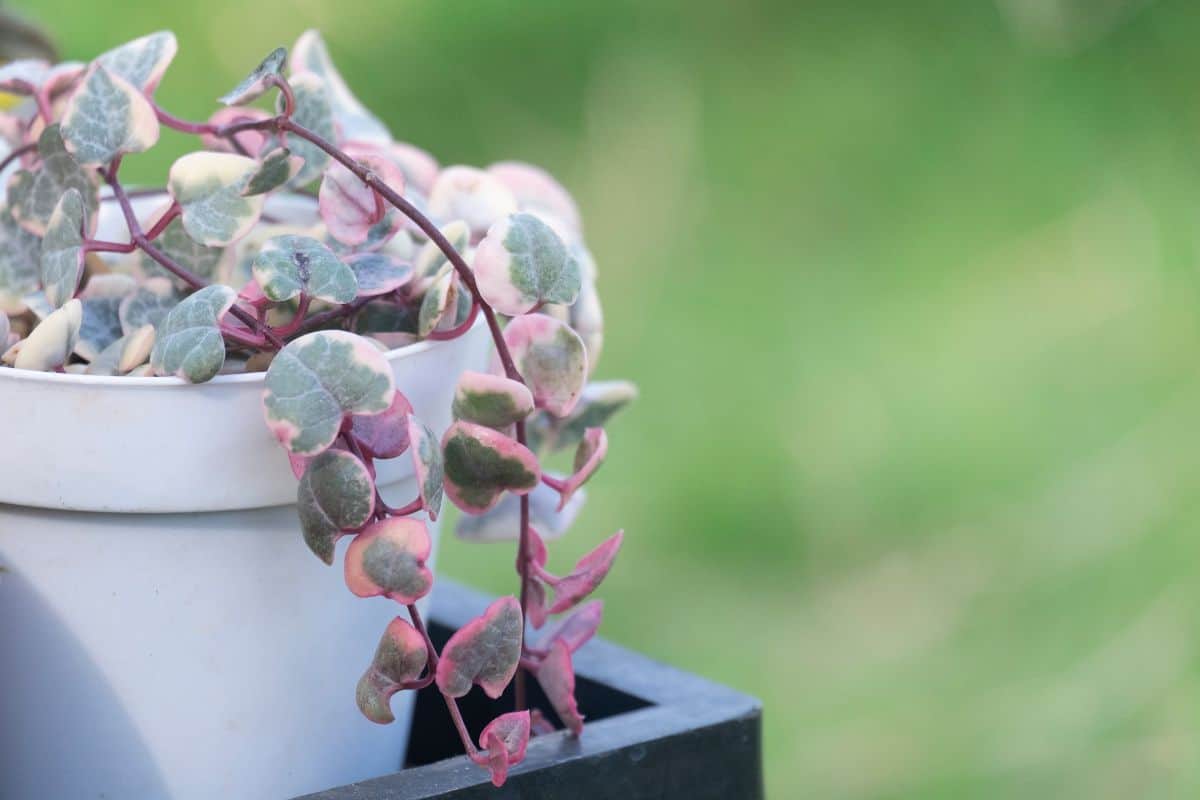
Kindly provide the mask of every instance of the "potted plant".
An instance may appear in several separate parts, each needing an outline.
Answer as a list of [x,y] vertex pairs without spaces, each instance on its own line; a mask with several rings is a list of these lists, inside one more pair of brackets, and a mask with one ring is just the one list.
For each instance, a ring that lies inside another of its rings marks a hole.
[[[623,382],[589,383],[603,339],[593,268],[572,198],[545,172],[521,163],[441,167],[427,152],[399,141],[350,93],[314,31],[267,56],[204,122],[182,121],[157,104],[154,92],[176,52],[175,36],[161,31],[122,45],[85,64],[18,60],[0,69],[0,90],[24,99],[0,118],[10,150],[0,163],[5,189],[0,221],[0,410],[6,420],[0,481],[0,682],[0,795],[7,797],[279,797],[315,791],[398,769],[408,723],[376,727],[408,715],[413,689],[436,693],[467,757],[499,787],[525,754],[530,737],[553,726],[527,702],[535,684],[563,726],[581,732],[572,657],[600,625],[601,605],[588,598],[613,565],[623,534],[610,535],[564,576],[548,572],[546,541],[564,533],[608,447],[602,424],[635,393]],[[517,590],[486,605],[436,644],[424,619],[443,495],[463,511],[461,535],[514,540]],[[124,185],[122,159],[153,147],[164,127],[196,137],[202,148],[174,161],[164,188]],[[458,702],[476,687],[494,699],[510,686],[514,702],[474,736],[467,731]],[[542,456],[565,451],[575,458],[563,475],[543,470]]]

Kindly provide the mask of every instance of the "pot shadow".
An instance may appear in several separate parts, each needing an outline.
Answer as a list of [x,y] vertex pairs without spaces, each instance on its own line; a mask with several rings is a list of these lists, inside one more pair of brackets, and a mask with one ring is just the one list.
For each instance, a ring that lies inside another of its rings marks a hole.
[[[3,566],[0,576],[0,795],[6,800],[41,800],[45,798],[136,798],[146,800],[168,796],[169,791],[152,754],[102,673],[30,582],[11,566]],[[104,792],[104,787],[118,787],[119,795]]]

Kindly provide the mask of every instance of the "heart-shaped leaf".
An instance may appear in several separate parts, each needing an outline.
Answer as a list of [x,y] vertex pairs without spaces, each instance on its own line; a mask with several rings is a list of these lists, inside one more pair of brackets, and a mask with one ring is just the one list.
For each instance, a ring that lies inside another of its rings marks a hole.
[[26,230],[39,236],[44,234],[49,220],[61,197],[72,188],[79,191],[84,201],[87,219],[93,219],[98,209],[98,179],[94,173],[83,168],[67,151],[62,138],[60,125],[55,124],[46,128],[39,137],[37,146],[40,163],[32,171],[22,170],[13,175],[8,187],[8,205],[13,218]]
[[[308,71],[300,72],[300,50],[296,47],[293,51],[293,73],[289,82],[292,88],[296,103],[293,120],[300,125],[317,134],[327,141],[334,141],[336,137],[333,112],[326,82],[316,73]],[[304,160],[304,166],[294,180],[293,185],[304,185],[319,178],[331,158],[326,152],[315,145],[293,134],[287,136],[288,149]],[[282,97],[276,107],[281,110]]]
[[332,564],[336,542],[345,532],[359,529],[369,521],[374,511],[375,485],[368,468],[355,456],[343,450],[327,449],[309,463],[298,487],[297,506],[304,540],[313,553],[327,564]]
[[148,361],[156,336],[154,326],[146,325],[112,341],[89,362],[86,372],[93,375],[124,375],[141,366]]
[[257,170],[252,174],[242,192],[242,196],[253,196],[267,193],[284,185],[295,178],[304,167],[303,159],[292,154],[287,148],[277,147],[261,157]]
[[451,265],[447,264],[438,277],[427,290],[422,300],[418,317],[418,336],[424,338],[437,329],[446,317],[448,312],[456,308],[459,291],[456,274]]
[[0,209],[0,314],[19,313],[26,307],[22,298],[37,289],[39,283],[41,238],[18,225],[11,213],[11,209]]
[[242,193],[260,167],[254,159],[228,153],[194,152],[175,160],[169,172],[168,189],[182,210],[182,223],[189,236],[198,243],[209,247],[228,245],[245,235],[259,219],[264,201],[262,195],[247,197]]
[[587,374],[587,357],[582,340],[569,326],[548,316],[535,314],[515,318],[506,326],[503,335],[518,369],[533,394],[536,405],[559,417],[570,413],[576,405],[583,390]]
[[428,661],[428,653],[424,638],[409,622],[397,616],[386,628],[370,665],[358,683],[356,694],[356,700],[360,710],[369,720],[381,724],[387,724],[395,721],[390,709],[390,698],[401,689],[405,682],[417,679],[423,671]]
[[163,278],[150,278],[122,300],[118,313],[122,330],[126,335],[146,325],[157,327],[171,310],[180,302],[170,281]]
[[390,367],[380,352],[363,338],[344,331],[318,331],[296,339],[279,352],[266,373],[263,402],[268,426],[286,448],[297,455],[314,455],[329,447],[336,438],[347,415],[352,414],[370,415],[385,412],[393,402],[395,391]]
[[397,260],[384,253],[374,252],[354,255],[347,259],[347,264],[354,273],[360,297],[374,297],[389,293],[408,284],[412,280],[414,272],[411,265]]
[[408,438],[414,465],[414,474],[423,507],[432,521],[437,519],[442,503],[444,488],[444,468],[441,448],[434,432],[413,415],[409,414],[406,419]]
[[325,245],[311,237],[296,235],[285,235],[271,238],[262,247],[253,260],[253,274],[264,295],[273,302],[282,302],[293,299],[303,293],[315,298],[338,304],[348,303],[356,298],[358,287],[353,271]]
[[73,351],[81,328],[83,311],[81,300],[73,299],[51,313],[36,326],[23,341],[19,342],[20,347],[13,364],[14,368],[43,371],[53,370],[65,364]]
[[122,332],[118,312],[122,297],[82,297],[83,312],[81,325],[74,352],[82,358],[89,361],[94,360],[107,347],[122,336]]
[[577,736],[581,734],[583,729],[583,717],[579,712],[574,694],[575,690],[575,678],[570,651],[564,641],[558,640],[553,643],[547,656],[542,660],[537,669],[536,676],[539,683],[558,716],[572,733]]
[[342,140],[388,144],[391,138],[386,126],[370,113],[353,95],[334,65],[323,40],[317,31],[309,30],[302,34],[293,46],[291,63],[293,72],[307,71],[320,76],[328,87],[329,101]]
[[588,428],[577,448],[574,460],[574,473],[565,481],[560,500],[560,509],[566,505],[574,494],[598,470],[607,454],[608,440],[603,428]]
[[[223,263],[233,253],[231,249],[205,246],[195,241],[187,232],[179,217],[169,223],[154,243],[157,248],[190,272],[207,280],[217,280]],[[152,278],[163,278],[173,285],[184,286],[179,278],[168,272],[156,261],[144,252],[140,252],[139,267],[143,274]],[[168,208],[169,204],[159,209],[151,218],[147,226],[151,228]]]
[[546,223],[530,213],[518,213],[496,222],[478,246],[473,263],[473,268],[480,291],[486,301],[498,311],[513,316],[525,314],[543,303],[573,304],[578,297],[581,285],[580,266],[562,240]]
[[473,684],[478,684],[491,699],[498,699],[516,672],[521,652],[523,625],[520,603],[515,597],[507,596],[495,600],[483,614],[469,622],[453,634],[443,649],[436,673],[436,683],[443,693],[456,698],[467,694]]
[[498,375],[468,371],[460,376],[452,406],[452,411],[455,418],[502,430],[527,417],[534,409],[533,397],[528,388],[522,383]]
[[85,251],[84,247],[85,213],[82,196],[76,188],[70,188],[62,196],[50,218],[43,241],[41,253],[41,280],[48,302],[56,309],[75,296],[83,273]]
[[[445,271],[449,263],[443,251],[434,242],[428,241],[419,252],[414,265],[414,270],[419,281],[419,290],[424,291],[430,283]],[[470,245],[470,229],[465,221],[456,220],[443,225],[439,231],[456,252],[464,253]]]
[[524,759],[531,731],[531,719],[529,710],[505,713],[491,722],[480,733],[479,744],[483,751],[481,757],[491,773],[492,784],[496,787],[501,787],[506,781],[508,767],[519,763]]
[[[520,528],[520,497],[509,493],[491,510],[481,515],[459,515],[456,525],[456,533],[460,538],[471,541],[511,541],[517,539]],[[543,483],[529,493],[530,523],[548,539],[559,538],[570,528],[586,500],[586,490],[579,490],[561,511],[557,510],[559,499],[559,493]]]
[[281,75],[287,60],[287,52],[286,48],[281,47],[274,50],[264,58],[262,62],[233,89],[217,100],[227,106],[241,105],[257,99],[269,88],[271,79]]
[[581,234],[582,228],[578,207],[566,189],[548,173],[536,166],[520,162],[511,161],[493,164],[487,168],[487,172],[502,182],[515,195],[519,208],[523,211],[530,211],[545,215],[560,222],[576,235]]
[[578,561],[571,573],[558,581],[554,586],[555,600],[548,611],[553,614],[566,611],[588,596],[603,580],[609,572],[623,541],[623,531],[618,531]]
[[351,592],[360,597],[385,596],[403,605],[412,604],[429,592],[433,584],[433,574],[426,565],[431,550],[431,542],[425,523],[419,520],[404,518],[391,518],[374,523],[362,531],[349,546],[345,558],[345,581]]
[[515,196],[500,180],[478,168],[458,165],[445,168],[438,175],[430,191],[428,202],[429,213],[439,222],[462,220],[466,222],[473,235],[480,235],[487,231],[493,224],[518,210]]
[[572,654],[594,636],[602,620],[603,614],[603,600],[593,600],[581,605],[569,614],[561,618],[551,627],[544,632],[538,643],[539,648],[548,650],[557,641],[563,642]]
[[445,491],[455,505],[467,513],[480,514],[497,505],[505,489],[521,495],[527,493],[536,487],[540,479],[540,468],[536,458],[529,450],[515,440],[491,428],[461,420],[452,424],[443,438],[442,444],[445,475]]
[[400,456],[409,446],[408,416],[413,412],[411,404],[401,392],[397,391],[389,408],[382,413],[364,416],[356,415],[352,416],[350,433],[358,440],[364,452],[372,458],[388,459]]
[[221,320],[234,303],[237,294],[229,286],[212,285],[203,288],[186,298],[168,312],[159,325],[158,336],[151,354],[151,366],[156,374],[178,376],[192,383],[202,383],[217,375],[225,361],[225,343],[219,327]]
[[[319,212],[331,236],[346,245],[357,246],[366,242],[373,227],[385,220],[390,209],[374,191],[341,163],[334,161],[326,167],[319,191]],[[403,174],[394,163],[381,154],[361,149],[348,149],[348,154],[374,173],[386,184],[398,192],[402,192],[404,183]],[[402,224],[403,217],[392,215],[393,226]]]
[[178,47],[175,35],[169,31],[159,31],[139,38],[108,51],[96,59],[100,65],[142,91],[152,93],[176,54]]
[[159,139],[159,125],[154,109],[140,90],[98,62],[90,69],[68,104],[62,120],[61,135],[67,149],[78,163],[85,165],[101,165],[124,153],[143,152],[153,146]]

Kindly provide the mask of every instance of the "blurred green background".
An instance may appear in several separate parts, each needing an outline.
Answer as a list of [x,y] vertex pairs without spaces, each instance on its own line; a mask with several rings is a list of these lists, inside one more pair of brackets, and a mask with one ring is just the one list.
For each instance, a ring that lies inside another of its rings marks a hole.
[[[576,193],[599,264],[609,332],[598,376],[635,379],[643,399],[611,428],[613,447],[575,532],[554,550],[560,568],[618,527],[627,529],[626,549],[605,586],[607,637],[758,695],[766,702],[766,775],[773,798],[1195,797],[1200,790],[1200,582],[1198,228],[1200,190],[1200,8],[1192,0],[780,2],[283,0],[82,4],[77,0],[28,0],[15,5],[53,29],[67,56],[81,58],[162,26],[178,32],[182,49],[158,96],[179,115],[198,117],[269,49],[319,26],[352,87],[403,138],[427,147],[444,163],[524,159],[545,165]],[[494,591],[512,591],[512,547],[445,543],[442,570]],[[158,182],[189,141],[174,136],[155,155],[129,160],[133,178]]]

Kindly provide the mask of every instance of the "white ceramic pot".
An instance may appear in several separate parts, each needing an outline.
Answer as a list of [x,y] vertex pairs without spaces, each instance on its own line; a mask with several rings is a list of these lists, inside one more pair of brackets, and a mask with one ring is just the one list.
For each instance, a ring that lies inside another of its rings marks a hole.
[[[358,600],[345,587],[340,566],[325,567],[302,543],[293,506],[297,486],[285,456],[266,429],[261,410],[262,374],[224,376],[194,387],[172,378],[110,378],[2,370],[0,384],[0,797],[9,800],[204,798],[274,800],[384,774],[401,767],[411,710],[401,694],[393,702],[398,722],[382,727],[365,720],[355,707],[354,689],[387,622],[400,611],[390,600]],[[439,432],[447,426],[454,384],[461,371],[484,366],[489,340],[482,325],[456,341],[418,344],[389,354],[397,380],[421,419]],[[408,455],[380,465],[380,483],[390,503],[406,503],[416,494]]]

